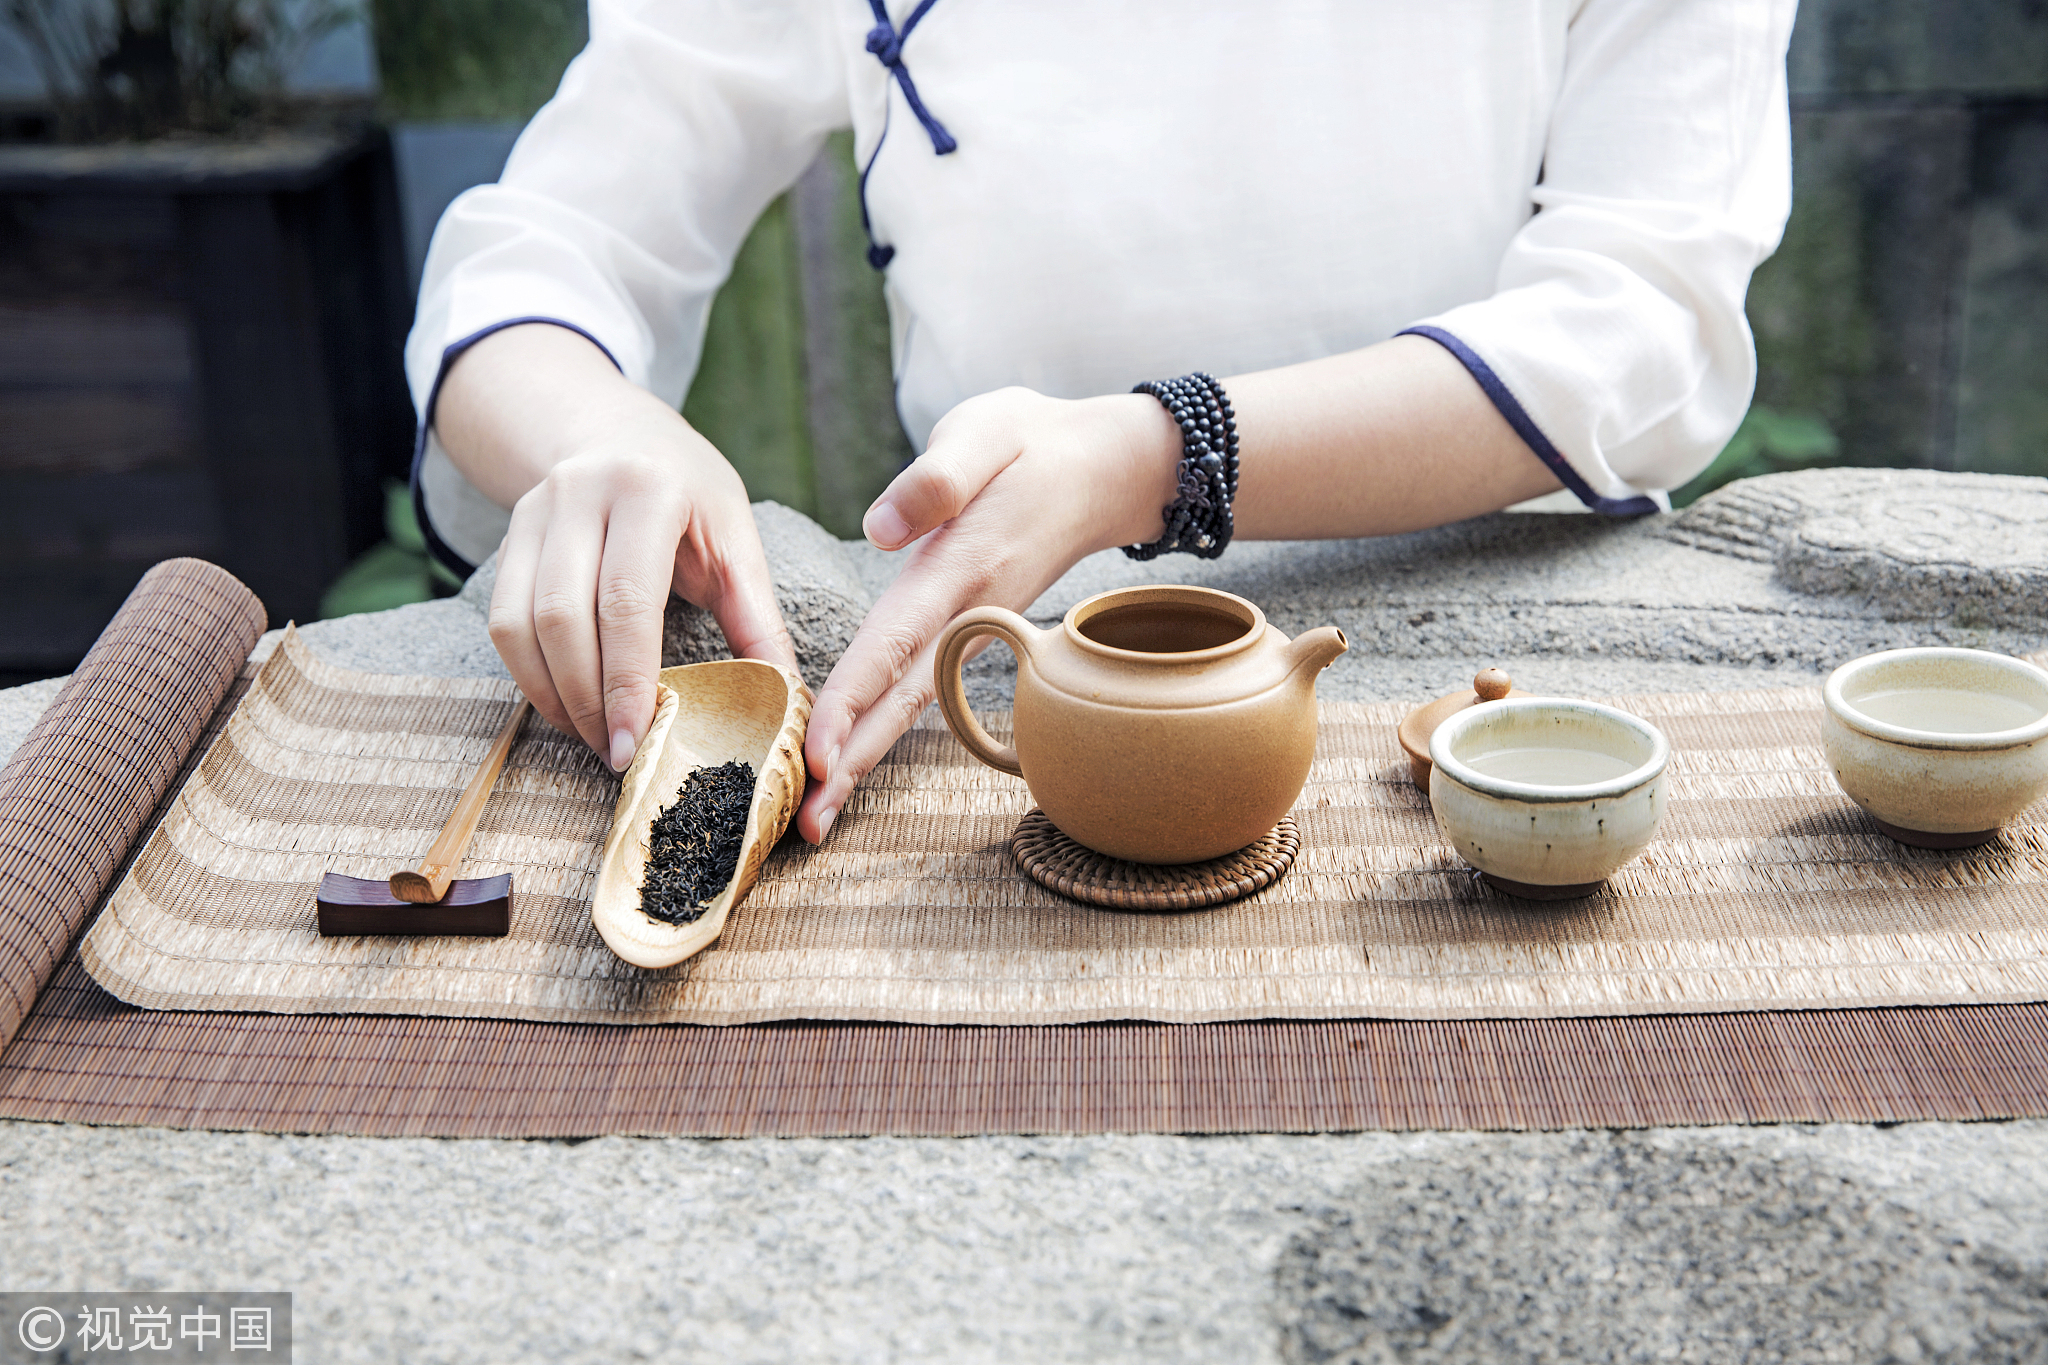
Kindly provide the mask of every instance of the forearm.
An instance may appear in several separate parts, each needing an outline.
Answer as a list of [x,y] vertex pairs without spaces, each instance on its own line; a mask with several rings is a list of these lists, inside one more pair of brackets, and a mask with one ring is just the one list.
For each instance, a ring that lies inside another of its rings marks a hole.
[[578,452],[636,437],[655,445],[674,441],[684,420],[659,399],[624,378],[599,348],[575,331],[548,324],[529,324],[498,331],[473,345],[456,360],[444,380],[434,409],[435,429],[451,460],[480,492],[508,509],[544,479],[557,464]]
[[1429,527],[1485,513],[1555,490],[1560,483],[1508,424],[1456,357],[1426,338],[1406,335],[1363,350],[1224,380],[1238,419],[1241,448],[1240,486],[1234,509],[1237,535],[1249,539],[1320,538],[1390,534]]
[[[1234,504],[1235,535],[1244,539],[1336,538],[1399,533],[1483,514],[1558,489],[1559,483],[1497,411],[1463,366],[1439,345],[1423,337],[1400,337],[1364,350],[1223,380],[1237,416],[1241,459],[1240,485]],[[1160,421],[1132,413],[1142,437],[1133,441],[1130,456],[1154,472],[1133,512],[1132,524],[1145,523],[1133,540],[1151,540],[1161,532],[1154,509],[1172,501],[1180,452],[1178,431],[1150,397],[1134,396],[1136,405],[1159,410]]]
[[[1242,471],[1234,509],[1235,534],[1242,539],[1343,538],[1401,533],[1480,515],[1559,489],[1559,481],[1508,423],[1458,360],[1426,337],[1400,337],[1363,350],[1223,380],[1237,417]],[[1072,556],[1157,540],[1163,531],[1161,511],[1176,498],[1182,434],[1161,403],[1142,393],[1060,402],[1022,390],[1004,390],[964,402],[935,427],[929,451],[895,480],[865,515],[864,531],[881,548],[898,549],[962,515],[1027,449],[1061,467],[1035,497],[1038,544],[1063,546]]]

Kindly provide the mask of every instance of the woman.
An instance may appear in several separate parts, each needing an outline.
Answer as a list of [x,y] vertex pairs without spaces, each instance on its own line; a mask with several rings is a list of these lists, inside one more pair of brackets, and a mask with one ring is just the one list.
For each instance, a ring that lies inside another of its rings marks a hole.
[[[592,42],[518,143],[501,181],[459,198],[436,231],[407,360],[423,418],[415,485],[431,540],[459,566],[504,536],[490,628],[511,672],[544,715],[623,768],[651,718],[663,603],[671,589],[714,613],[736,654],[793,663],[740,479],[675,411],[695,367],[709,301],[751,223],[840,126],[854,128],[875,265],[886,271],[901,415],[921,455],[868,510],[863,530],[877,546],[915,548],[820,692],[805,750],[812,780],[797,826],[822,841],[849,792],[930,701],[932,640],[954,613],[982,601],[1022,609],[1084,554],[1178,539],[1359,537],[1433,526],[1558,491],[1613,515],[1653,510],[1723,446],[1749,402],[1756,362],[1741,304],[1751,271],[1775,246],[1790,205],[1785,59],[1791,0],[1444,0],[1428,5],[1307,0],[1256,7],[930,0],[888,14],[882,0],[591,0]],[[1165,403],[1132,385],[1199,372],[1181,391],[1232,405],[1242,471],[1234,492],[1210,481]]]

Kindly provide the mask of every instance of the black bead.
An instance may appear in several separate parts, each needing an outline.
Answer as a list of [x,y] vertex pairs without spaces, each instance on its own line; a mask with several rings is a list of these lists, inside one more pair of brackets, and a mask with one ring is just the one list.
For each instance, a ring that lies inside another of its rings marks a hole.
[[1128,557],[1146,562],[1168,552],[1190,552],[1207,559],[1219,556],[1232,538],[1233,522],[1231,504],[1238,482],[1238,447],[1233,411],[1222,385],[1206,372],[1197,371],[1170,379],[1147,381],[1131,389],[1151,395],[1173,416],[1182,434],[1182,456],[1176,471],[1176,501],[1162,509],[1163,535],[1151,544],[1122,547]]

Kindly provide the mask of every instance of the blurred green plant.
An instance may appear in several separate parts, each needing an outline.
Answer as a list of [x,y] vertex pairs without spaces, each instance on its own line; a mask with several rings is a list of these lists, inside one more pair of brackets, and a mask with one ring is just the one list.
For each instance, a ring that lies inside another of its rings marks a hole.
[[[912,456],[896,411],[887,308],[881,278],[866,262],[867,239],[857,197],[858,173],[850,133],[841,131],[827,141],[824,185],[813,182],[775,200],[753,227],[711,307],[699,369],[683,406],[684,416],[732,461],[754,500],[771,499],[811,516],[839,537],[858,537],[866,508]],[[800,199],[812,194],[808,234],[799,228]]]
[[3,15],[32,53],[53,106],[59,139],[149,138],[180,130],[223,132],[278,111],[285,103],[284,82],[317,40],[361,16],[357,0],[4,0]]
[[689,422],[726,456],[744,479],[751,499],[776,501],[815,518],[819,513],[815,453],[806,411],[805,327],[795,232],[787,194],[774,201],[753,226],[710,310],[700,364],[681,411]]
[[461,582],[428,553],[407,486],[395,480],[385,481],[385,526],[387,538],[355,559],[324,593],[319,607],[322,619],[384,610],[445,596],[460,588]]
[[1674,506],[1686,506],[1726,483],[1754,476],[1838,463],[1842,442],[1823,419],[1812,413],[1782,412],[1763,405],[1752,405],[1733,437],[1705,471],[1671,495]]
[[372,0],[374,30],[384,109],[394,119],[422,121],[523,121],[551,97],[566,66],[587,41],[587,7],[583,0]]

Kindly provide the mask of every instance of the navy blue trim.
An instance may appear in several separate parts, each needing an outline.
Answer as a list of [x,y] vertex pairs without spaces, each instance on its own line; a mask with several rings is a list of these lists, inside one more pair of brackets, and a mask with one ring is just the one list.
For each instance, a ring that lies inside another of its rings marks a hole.
[[[921,99],[902,59],[902,45],[937,0],[921,0],[898,30],[891,25],[884,0],[868,0],[876,25],[866,34],[865,49],[874,54],[902,90],[907,103],[931,139],[935,155],[944,156],[957,150],[958,142],[930,112]],[[875,242],[866,199],[867,181],[889,133],[891,109],[885,100],[885,122],[875,146],[859,176],[857,195],[863,228],[869,242],[867,258],[873,270],[884,271],[895,255],[895,247]]]
[[1591,509],[1610,516],[1637,516],[1663,510],[1653,498],[1643,495],[1622,499],[1600,497],[1534,423],[1530,416],[1491,367],[1456,336],[1442,329],[1425,325],[1408,328],[1397,334],[1422,336],[1444,347],[1465,366],[1500,413],[1540,460],[1558,477],[1561,483]]
[[440,391],[453,364],[467,349],[488,336],[511,327],[530,324],[549,324],[570,330],[590,341],[623,373],[623,368],[607,347],[592,334],[576,324],[552,317],[522,316],[493,323],[445,347],[417,429],[409,481],[415,516],[430,554],[444,567],[461,579],[467,579],[477,568],[441,539],[428,512],[421,477],[429,436]]

